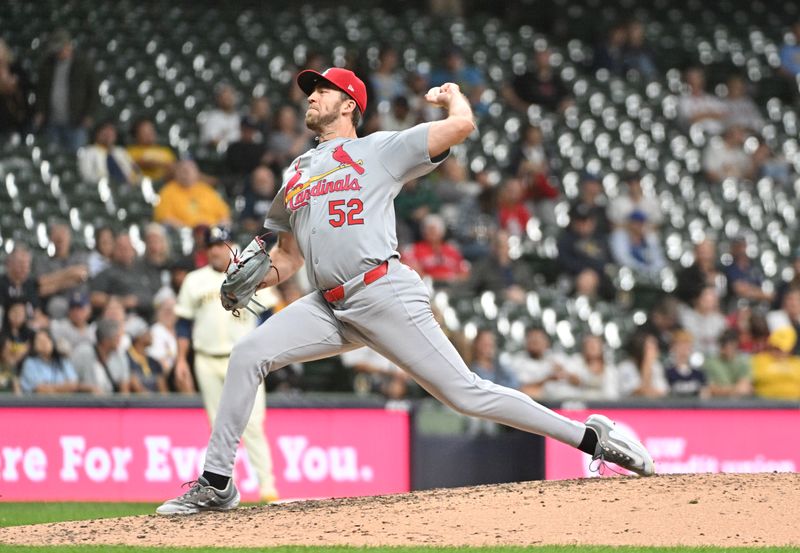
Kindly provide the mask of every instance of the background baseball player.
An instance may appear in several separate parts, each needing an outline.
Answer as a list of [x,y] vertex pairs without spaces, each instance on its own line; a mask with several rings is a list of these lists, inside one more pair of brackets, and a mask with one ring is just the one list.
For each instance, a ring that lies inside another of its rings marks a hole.
[[259,238],[236,257],[221,292],[222,305],[239,311],[246,306],[256,286],[273,286],[290,277],[304,265],[314,291],[277,314],[239,341],[234,348],[218,414],[209,443],[204,472],[188,492],[156,509],[159,514],[184,514],[207,510],[227,510],[237,507],[240,497],[231,477],[236,448],[263,377],[289,363],[325,358],[366,344],[401,367],[432,395],[459,412],[488,419],[534,433],[546,435],[643,475],[653,474],[653,462],[641,443],[613,432],[613,422],[595,414],[584,424],[566,418],[540,405],[522,393],[482,380],[468,369],[433,317],[427,289],[417,273],[398,261],[393,200],[405,182],[431,172],[447,155],[451,147],[464,141],[475,128],[469,102],[452,82],[431,89],[424,99],[447,110],[447,118],[399,132],[379,132],[357,139],[356,128],[367,101],[364,83],[349,70],[332,68],[321,74],[307,69],[298,75],[297,84],[309,96],[305,124],[318,134],[319,145],[294,160],[283,175],[283,183],[264,224],[279,235],[277,243],[267,255]]
[[[179,319],[177,328],[178,338],[178,353],[176,361],[176,371],[179,376],[189,372],[188,357],[190,339],[194,350],[194,371],[205,408],[212,426],[216,418],[228,367],[229,356],[235,342],[253,330],[258,322],[255,315],[245,310],[237,317],[233,317],[222,308],[219,299],[219,292],[230,258],[229,250],[226,242],[230,235],[222,228],[212,227],[206,232],[206,239],[209,264],[188,274],[181,286],[175,311]],[[248,408],[246,423],[243,430],[244,443],[249,459],[258,479],[260,497],[265,501],[275,501],[278,497],[274,479],[270,451],[264,432],[265,410],[266,403],[264,386],[259,384],[253,389],[254,401]],[[257,295],[262,305],[271,306],[276,300],[272,290],[264,290]]]

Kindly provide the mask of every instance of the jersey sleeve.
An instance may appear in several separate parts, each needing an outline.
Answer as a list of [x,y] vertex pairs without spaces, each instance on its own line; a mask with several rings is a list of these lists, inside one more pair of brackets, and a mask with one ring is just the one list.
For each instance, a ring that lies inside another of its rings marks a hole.
[[404,183],[429,173],[433,170],[449,155],[449,151],[437,157],[435,161],[431,160],[428,148],[428,135],[431,122],[420,124],[406,130],[390,133],[375,133],[380,135],[377,139],[378,158],[389,174],[399,182]]
[[175,314],[179,317],[185,319],[192,320],[195,318],[196,308],[196,299],[193,293],[194,289],[193,283],[194,277],[196,273],[190,273],[185,278],[181,286],[178,296],[175,308]]
[[286,232],[291,232],[290,219],[290,212],[287,208],[285,202],[285,186],[283,186],[273,200],[264,222],[264,227],[270,230]]

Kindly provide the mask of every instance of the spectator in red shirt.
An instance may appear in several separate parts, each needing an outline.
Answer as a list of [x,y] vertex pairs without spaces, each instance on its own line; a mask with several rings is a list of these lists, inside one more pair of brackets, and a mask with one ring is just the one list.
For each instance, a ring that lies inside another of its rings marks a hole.
[[422,224],[422,240],[409,247],[403,254],[403,261],[418,272],[420,276],[432,278],[435,283],[452,283],[464,281],[468,277],[469,266],[458,249],[450,243],[444,241],[446,227],[443,220],[440,216],[432,214],[425,217]]
[[531,214],[524,202],[524,197],[525,191],[521,180],[517,178],[509,178],[504,182],[499,191],[498,200],[498,211],[500,228],[515,236],[523,236],[526,231],[527,222],[531,219]]

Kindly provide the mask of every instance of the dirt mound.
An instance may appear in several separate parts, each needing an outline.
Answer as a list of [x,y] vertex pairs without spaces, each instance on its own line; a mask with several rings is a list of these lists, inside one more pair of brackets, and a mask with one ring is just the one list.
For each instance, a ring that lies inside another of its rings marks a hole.
[[240,509],[229,513],[209,513],[188,517],[142,516],[0,529],[0,543],[40,545],[61,544],[116,544],[162,546],[217,546],[340,545],[368,546],[417,545],[455,546],[470,545],[530,545],[537,544],[779,546],[800,544],[800,474],[712,475],[666,475],[646,479],[630,477],[523,483],[427,491],[399,495],[303,502]]

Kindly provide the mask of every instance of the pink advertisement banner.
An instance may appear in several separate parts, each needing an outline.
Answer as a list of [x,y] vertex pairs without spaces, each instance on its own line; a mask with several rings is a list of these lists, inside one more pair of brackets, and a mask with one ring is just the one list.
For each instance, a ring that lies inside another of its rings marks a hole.
[[[0,408],[0,420],[4,420],[0,434],[0,501],[160,501],[179,494],[182,483],[196,478],[201,471],[210,429],[205,413],[200,409],[36,408]],[[266,426],[278,490],[282,499],[356,496],[404,492],[410,489],[409,417],[407,412],[376,409],[269,409]],[[234,474],[244,501],[258,501],[258,483],[244,448],[239,446]]]
[[[654,459],[657,473],[713,473],[796,472],[800,464],[800,410],[620,410],[608,409],[601,412],[614,420],[622,431],[637,437],[647,447]],[[547,479],[565,479],[598,476],[615,476],[615,471],[604,469],[598,474],[596,463],[592,464],[589,456],[559,442],[548,438],[545,445],[546,459],[545,475]],[[576,420],[585,420],[592,412],[580,410],[559,410],[561,414]]]

